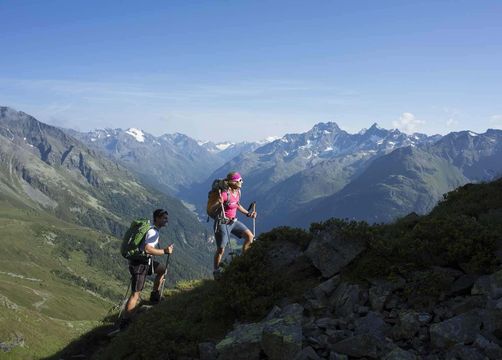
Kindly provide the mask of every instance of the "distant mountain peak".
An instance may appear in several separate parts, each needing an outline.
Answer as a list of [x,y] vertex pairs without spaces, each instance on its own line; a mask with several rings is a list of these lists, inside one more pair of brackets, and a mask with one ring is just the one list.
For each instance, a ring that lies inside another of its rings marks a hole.
[[145,142],[145,135],[142,130],[135,128],[129,128],[126,132],[126,134],[128,134],[132,136],[136,141],[141,142]]
[[217,149],[221,151],[225,150],[231,146],[235,144],[231,142],[221,142],[223,143],[219,143],[215,145]]
[[317,132],[330,133],[337,132],[341,131],[341,130],[337,124],[338,123],[333,122],[329,122],[325,123],[322,122],[318,123],[312,128],[310,132]]

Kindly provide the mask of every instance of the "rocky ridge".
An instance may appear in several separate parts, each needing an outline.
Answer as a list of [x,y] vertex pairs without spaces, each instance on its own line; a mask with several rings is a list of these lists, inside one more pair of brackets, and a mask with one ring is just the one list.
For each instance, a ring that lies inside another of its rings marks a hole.
[[[406,291],[423,276],[423,271],[414,271],[402,277],[368,279],[366,283],[351,281],[345,278],[339,264],[350,264],[365,248],[365,244],[358,244],[348,251],[342,238],[333,238],[331,231],[322,231],[315,235],[306,251],[302,252],[297,248],[289,257],[291,261],[274,271],[285,271],[306,256],[322,275],[318,285],[306,291],[302,301],[275,306],[263,320],[255,323],[239,324],[218,343],[200,343],[199,348],[200,360],[253,359],[293,359],[298,360],[333,359],[498,359],[502,358],[502,267],[490,274],[478,275],[447,267],[436,267],[432,270],[446,281],[437,302],[431,295],[423,294],[421,299],[407,296]],[[273,248],[282,248],[284,243],[275,243]]]

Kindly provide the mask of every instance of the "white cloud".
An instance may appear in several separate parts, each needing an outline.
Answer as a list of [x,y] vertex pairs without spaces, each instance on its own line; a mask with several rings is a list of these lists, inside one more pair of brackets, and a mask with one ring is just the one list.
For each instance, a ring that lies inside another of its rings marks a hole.
[[417,119],[414,114],[407,112],[406,112],[401,115],[399,119],[395,121],[393,121],[393,126],[404,132],[409,134],[417,132],[422,125],[425,124],[425,121]]

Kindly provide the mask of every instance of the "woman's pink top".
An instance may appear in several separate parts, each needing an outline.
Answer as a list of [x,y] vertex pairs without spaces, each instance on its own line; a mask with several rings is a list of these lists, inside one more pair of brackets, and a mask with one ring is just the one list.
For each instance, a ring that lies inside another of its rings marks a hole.
[[226,191],[222,191],[221,195],[222,201],[223,199],[225,213],[225,217],[232,219],[236,218],[236,215],[239,204],[240,196],[240,192],[237,192],[233,195],[231,191],[227,192],[230,194],[230,200],[227,206],[227,201],[227,193]]

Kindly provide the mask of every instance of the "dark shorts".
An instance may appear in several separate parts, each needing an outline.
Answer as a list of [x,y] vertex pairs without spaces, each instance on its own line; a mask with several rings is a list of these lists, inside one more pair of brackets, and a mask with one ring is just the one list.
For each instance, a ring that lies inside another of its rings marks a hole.
[[132,292],[137,292],[143,290],[147,275],[152,275],[153,273],[164,272],[165,270],[165,266],[156,261],[153,261],[153,266],[148,264],[135,262],[130,262],[129,267],[129,271],[132,277],[131,284],[131,288]]
[[232,223],[228,224],[221,224],[216,227],[215,237],[218,248],[225,248],[228,243],[229,243],[230,239],[230,234],[231,234],[239,238],[243,238],[245,231],[249,229],[241,222],[235,219]]

